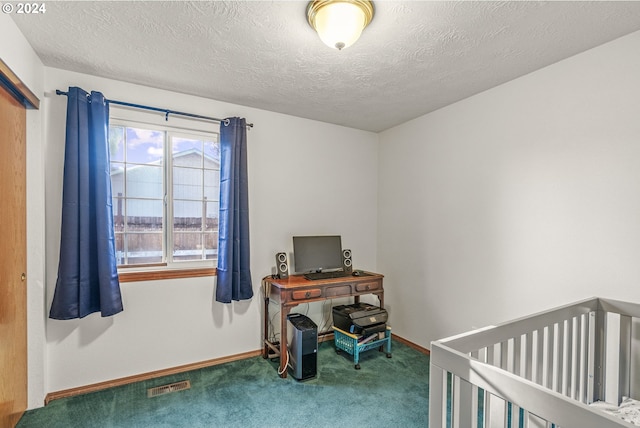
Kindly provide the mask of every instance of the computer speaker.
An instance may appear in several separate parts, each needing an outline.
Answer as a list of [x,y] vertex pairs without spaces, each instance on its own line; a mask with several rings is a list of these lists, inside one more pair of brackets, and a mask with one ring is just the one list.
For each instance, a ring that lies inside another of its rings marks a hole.
[[343,268],[344,272],[348,273],[352,273],[353,269],[352,262],[352,253],[350,249],[343,249],[342,252],[342,260]]
[[283,252],[278,252],[275,257],[276,259],[276,266],[277,274],[281,279],[289,277],[288,268],[287,255]]

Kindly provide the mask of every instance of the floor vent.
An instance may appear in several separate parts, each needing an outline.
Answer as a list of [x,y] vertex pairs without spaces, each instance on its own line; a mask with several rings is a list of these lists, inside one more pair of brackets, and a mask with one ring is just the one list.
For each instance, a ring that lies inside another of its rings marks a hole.
[[166,394],[183,390],[190,389],[191,385],[189,380],[184,380],[186,381],[182,381],[166,385],[150,388],[147,391],[147,397],[149,398],[158,396]]

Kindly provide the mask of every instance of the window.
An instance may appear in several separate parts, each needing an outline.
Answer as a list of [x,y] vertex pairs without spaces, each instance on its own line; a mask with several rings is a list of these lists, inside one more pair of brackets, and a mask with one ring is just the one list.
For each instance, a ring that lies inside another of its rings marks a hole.
[[172,268],[213,266],[213,260],[217,259],[219,196],[220,147],[217,133],[116,120],[111,119],[109,132],[114,224],[118,262],[119,267],[167,266]]

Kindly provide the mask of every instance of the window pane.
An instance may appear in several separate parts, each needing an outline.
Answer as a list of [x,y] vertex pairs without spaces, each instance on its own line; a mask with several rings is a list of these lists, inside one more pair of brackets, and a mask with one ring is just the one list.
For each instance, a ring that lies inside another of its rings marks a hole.
[[203,234],[205,249],[205,259],[216,259],[218,254],[218,231],[211,233],[205,233]]
[[[118,263],[130,265],[188,260],[216,259],[217,255],[217,237],[219,210],[219,189],[220,147],[217,133],[200,136],[176,129],[167,131],[153,129],[155,125],[121,125],[116,123],[109,128],[112,195],[112,206]],[[168,193],[172,200],[168,201],[173,217],[165,221],[166,208],[165,198]],[[170,150],[172,170],[166,170],[164,159],[167,150]],[[163,248],[170,241],[175,248]]]
[[219,191],[220,176],[219,171],[215,170],[204,170],[204,195],[208,200],[219,201]]
[[172,140],[172,153],[174,166],[193,167],[202,168],[203,157],[202,154],[202,141],[194,139],[182,138],[173,137]]
[[110,173],[112,189],[112,195],[116,196],[120,194],[124,195],[124,163],[112,162],[111,165],[111,171]]
[[177,168],[173,168],[173,199],[193,199],[202,200],[203,196],[202,181],[202,175],[203,171],[201,169],[185,168],[175,167]]
[[111,161],[124,161],[124,127],[120,126],[109,126],[109,136],[110,158]]
[[159,198],[163,198],[163,182],[162,178],[163,172],[162,166],[156,166],[134,165],[127,164],[126,171],[126,192],[128,197]]
[[219,169],[220,155],[219,143],[216,141],[211,140],[211,141],[203,141],[204,148],[205,160],[211,160],[212,163],[205,162],[205,168],[210,168]]
[[124,202],[125,204],[124,198],[112,197],[112,208],[114,228],[115,232],[122,232],[124,229]]
[[120,265],[125,264],[124,255],[124,235],[125,234],[116,232],[115,235],[116,256],[117,260],[117,264]]
[[137,128],[127,128],[126,129],[126,162],[145,164],[153,162],[161,165],[163,157],[164,132]]
[[219,223],[219,202],[207,202],[205,206],[206,210],[205,215],[206,220],[205,231],[217,231]]
[[127,231],[151,231],[162,230],[163,218],[163,205],[162,200],[151,200],[129,199],[126,202],[126,217]]
[[174,233],[174,243],[173,260],[202,260],[203,258],[202,234],[198,233]]
[[179,231],[201,231],[203,214],[203,202],[199,201],[189,201],[175,200],[174,198],[174,230]]
[[126,237],[127,249],[126,247],[127,264],[159,263],[163,262],[162,241],[162,232],[158,233],[143,233],[127,234]]

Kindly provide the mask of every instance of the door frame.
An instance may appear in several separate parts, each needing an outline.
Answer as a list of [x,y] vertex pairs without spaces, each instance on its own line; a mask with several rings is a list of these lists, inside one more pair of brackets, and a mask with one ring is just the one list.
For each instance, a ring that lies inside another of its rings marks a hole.
[[27,109],[39,109],[40,105],[40,100],[35,95],[22,81],[0,57],[0,85],[6,89],[11,94]]
[[[0,425],[15,426],[28,405],[28,347],[27,343],[28,331],[27,309],[28,301],[26,270],[27,266],[27,251],[26,180],[26,134],[27,130],[26,115],[26,109],[39,109],[39,100],[7,65],[0,57],[0,87],[2,91],[3,104],[7,103],[6,110],[9,125],[13,119],[20,128],[6,128],[11,142],[12,135],[20,140],[19,146],[14,146],[20,156],[20,195],[17,200],[19,204],[10,209],[22,218],[20,226],[20,231],[24,226],[24,240],[21,246],[20,254],[16,254],[22,261],[17,273],[10,269],[5,271],[7,266],[3,264],[3,272],[10,276],[7,283],[3,285],[3,292],[13,293],[20,289],[19,296],[13,301],[15,313],[9,319],[6,330],[9,338],[16,339],[12,346],[3,347],[3,356],[18,356],[20,362],[16,360],[9,364],[9,369],[15,369],[14,376],[11,381],[11,385],[17,386],[23,382],[18,391],[6,395],[7,390],[3,388],[0,421]],[[24,285],[19,285],[16,289],[16,277],[20,272]],[[3,359],[3,370],[7,368],[5,364],[7,360]]]

